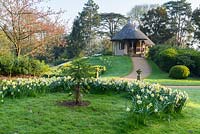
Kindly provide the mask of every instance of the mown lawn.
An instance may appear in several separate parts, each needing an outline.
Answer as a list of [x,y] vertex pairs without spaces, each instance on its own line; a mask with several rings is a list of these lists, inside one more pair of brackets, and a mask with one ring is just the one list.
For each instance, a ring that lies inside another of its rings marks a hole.
[[133,65],[130,57],[126,56],[101,56],[97,57],[89,57],[91,58],[87,59],[88,63],[90,63],[92,65],[101,65],[106,66],[107,70],[101,77],[122,77],[128,75],[130,72],[131,74],[132,68],[133,70]]
[[148,62],[152,69],[152,71],[151,75],[146,78],[145,81],[148,81],[152,83],[159,83],[163,85],[170,85],[185,86],[200,86],[200,78],[189,77],[188,79],[180,80],[175,79],[171,79],[168,74],[169,73],[164,72],[161,70],[160,69],[153,61],[149,60],[148,61]]
[[0,104],[0,121],[1,119],[0,128],[0,134],[67,134],[127,134],[125,133],[132,134],[188,134],[192,133],[196,134],[200,133],[200,90],[189,89],[185,89],[189,94],[190,99],[186,107],[183,111],[182,115],[176,116],[167,121],[159,118],[151,117],[146,126],[141,127],[137,127],[132,119],[130,114],[125,111],[126,105],[128,102],[125,94],[110,93],[106,94],[89,94],[84,96],[85,100],[89,100],[92,104],[87,107],[81,107],[69,108],[57,105],[57,101],[65,100],[66,99],[70,99],[67,94],[61,93],[49,94],[41,96],[34,98],[12,99],[6,98],[4,104]]

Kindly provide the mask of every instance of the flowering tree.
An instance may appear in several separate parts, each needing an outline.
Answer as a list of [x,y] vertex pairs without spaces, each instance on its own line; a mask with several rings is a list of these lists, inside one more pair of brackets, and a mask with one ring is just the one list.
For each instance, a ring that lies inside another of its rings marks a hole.
[[[16,56],[24,55],[28,55],[33,53],[47,45],[52,44],[59,39],[59,38],[64,32],[64,26],[60,25],[59,24],[60,21],[58,16],[62,13],[61,11],[57,12],[53,12],[52,10],[48,9],[47,11],[41,10],[36,6],[42,2],[42,0],[0,0],[0,27],[12,44],[12,48],[14,49]],[[56,17],[53,20],[52,17]]]

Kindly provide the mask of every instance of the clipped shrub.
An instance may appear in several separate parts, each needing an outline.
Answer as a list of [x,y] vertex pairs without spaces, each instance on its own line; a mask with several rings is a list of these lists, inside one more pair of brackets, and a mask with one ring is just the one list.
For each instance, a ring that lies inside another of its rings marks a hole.
[[165,50],[160,52],[158,58],[159,58],[158,61],[159,61],[158,63],[162,70],[166,71],[168,72],[172,66],[176,65],[176,58],[178,54],[176,50],[177,49],[171,48],[167,48],[169,49],[165,49]]
[[170,70],[169,75],[169,77],[177,79],[185,79],[190,75],[190,71],[188,67],[183,65],[175,65],[177,66],[173,66]]

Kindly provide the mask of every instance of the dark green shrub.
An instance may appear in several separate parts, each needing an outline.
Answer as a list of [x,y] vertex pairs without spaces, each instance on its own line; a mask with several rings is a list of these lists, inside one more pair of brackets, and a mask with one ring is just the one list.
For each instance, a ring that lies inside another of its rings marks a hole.
[[14,56],[10,55],[3,55],[5,56],[0,56],[0,75],[11,75],[12,73],[12,69],[14,66],[14,59],[15,61]]
[[191,59],[191,55],[187,54],[181,54],[177,56],[177,64],[182,65],[184,65],[190,68],[194,68],[195,67],[195,63],[194,60]]
[[155,46],[151,48],[150,47],[149,53],[150,54],[148,54],[150,59],[154,61],[155,61],[155,60],[157,56],[157,55],[160,51],[161,46]]
[[176,50],[177,49],[171,48],[167,48],[169,49],[165,49],[165,50],[160,52],[158,58],[157,56],[158,60],[158,64],[161,68],[163,70],[168,72],[172,66],[176,65],[176,58],[178,54]]
[[180,49],[182,48],[177,48],[178,53],[179,53],[177,57],[177,64],[183,65],[187,66],[190,70],[192,75],[196,76],[200,76],[200,52],[196,50],[190,48]]
[[[170,68],[175,65],[183,65],[187,66],[190,70],[192,75],[195,76],[200,76],[200,52],[196,50],[189,48],[181,48],[163,45],[158,45],[156,46],[152,46],[154,47],[150,48],[149,54],[149,58],[155,62],[161,69],[165,71],[169,71]],[[170,50],[171,52],[168,51]],[[166,52],[167,51],[169,52]]]
[[31,68],[30,63],[30,59],[27,57],[16,57],[14,61],[14,65],[12,69],[12,75],[16,75],[21,74],[26,75],[30,74]]
[[183,65],[175,65],[177,66],[173,66],[170,70],[169,75],[169,77],[177,79],[185,79],[190,75],[190,71],[189,68]]
[[191,57],[194,61],[195,64],[195,68],[192,70],[195,75],[200,76],[200,52],[199,55],[194,55]]
[[148,57],[152,60],[156,62],[157,60],[157,58],[160,52],[166,49],[171,48],[171,46],[167,45],[156,45],[152,47],[149,49],[149,52]]
[[19,56],[21,57],[16,57],[12,55],[7,55],[3,56],[0,56],[0,75],[18,75],[40,75],[50,70],[49,66],[44,63],[45,62],[41,62],[38,60],[30,59],[29,57],[25,57]]

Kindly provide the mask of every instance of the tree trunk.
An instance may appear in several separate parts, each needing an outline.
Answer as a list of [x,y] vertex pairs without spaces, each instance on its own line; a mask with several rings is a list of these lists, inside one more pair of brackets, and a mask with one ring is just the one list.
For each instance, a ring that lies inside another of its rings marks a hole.
[[19,57],[21,53],[21,49],[19,43],[16,43],[15,46],[16,51],[14,52],[16,52],[16,56]]
[[80,83],[78,83],[76,88],[75,91],[75,100],[76,104],[79,104],[81,102],[81,98],[80,87]]
[[17,49],[16,52],[16,56],[19,57],[21,52],[20,49]]

